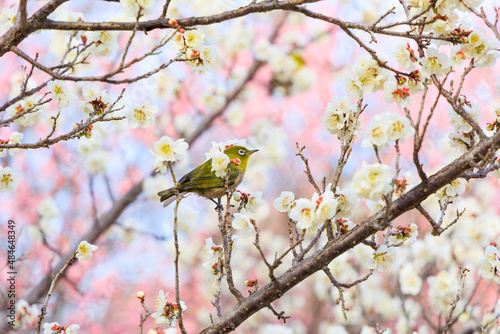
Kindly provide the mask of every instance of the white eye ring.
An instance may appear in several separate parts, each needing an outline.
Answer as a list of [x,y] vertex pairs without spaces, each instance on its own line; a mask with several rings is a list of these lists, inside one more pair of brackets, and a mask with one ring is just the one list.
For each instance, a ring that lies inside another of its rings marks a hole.
[[238,154],[242,156],[245,155],[245,151],[242,149],[241,148],[238,152]]

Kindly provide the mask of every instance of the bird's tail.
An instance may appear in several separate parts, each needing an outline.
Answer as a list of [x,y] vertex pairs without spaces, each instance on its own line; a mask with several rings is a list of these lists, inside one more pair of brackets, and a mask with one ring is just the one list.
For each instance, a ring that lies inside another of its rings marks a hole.
[[166,207],[174,201],[175,201],[176,197],[175,196],[175,192],[174,188],[169,188],[171,189],[168,189],[158,192],[158,194],[160,197],[160,201],[163,202],[163,206]]

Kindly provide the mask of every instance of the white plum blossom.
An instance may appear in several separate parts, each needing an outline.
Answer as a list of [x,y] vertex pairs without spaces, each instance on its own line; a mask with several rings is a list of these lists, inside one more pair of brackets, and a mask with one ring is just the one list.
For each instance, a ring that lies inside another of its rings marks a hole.
[[464,153],[466,152],[476,144],[478,140],[477,136],[473,136],[471,135],[473,134],[460,131],[459,132],[455,132],[451,133],[448,135],[450,147],[455,149],[460,153]]
[[495,283],[500,284],[500,253],[498,249],[495,244],[489,246],[486,248],[483,256],[480,261],[480,267],[481,275],[485,280],[497,282]]
[[17,190],[19,179],[20,181],[20,176],[18,173],[11,171],[13,170],[9,167],[1,167],[0,165],[0,192],[4,192],[8,191],[13,192]]
[[294,220],[297,224],[296,225],[298,229],[307,229],[313,226],[313,223],[315,219],[316,204],[307,199],[302,198],[295,200],[293,205],[288,214],[289,214],[290,219]]
[[80,262],[83,260],[90,260],[92,257],[94,251],[98,249],[98,247],[85,241],[82,241],[77,248],[77,252],[76,257]]
[[353,214],[353,210],[356,208],[356,204],[360,201],[352,190],[348,189],[341,189],[337,187],[336,192],[336,199],[338,203],[337,212],[335,218],[349,218]]
[[89,115],[95,113],[99,114],[103,112],[108,105],[110,101],[110,97],[106,92],[106,90],[100,90],[99,86],[95,83],[84,87],[82,91],[82,97],[86,100],[80,102],[79,108],[84,114]]
[[[21,133],[14,131],[10,136],[9,140],[4,140],[0,139],[0,144],[16,144],[21,143],[21,141],[23,137],[23,133]],[[8,151],[10,156],[14,156],[16,152],[17,153],[21,150],[18,148],[11,148],[9,149],[0,149],[0,157],[4,157]]]
[[350,103],[347,98],[338,98],[333,101],[333,103],[328,103],[324,116],[322,118],[322,125],[332,134],[336,134],[340,139],[343,132],[348,134],[355,128],[354,123],[354,114],[356,106]]
[[449,59],[452,66],[457,67],[463,65],[465,59],[466,60],[467,59],[467,55],[466,55],[462,45],[458,44],[460,45],[455,45],[451,47],[450,51],[450,55]]
[[452,306],[452,304],[456,297],[457,292],[459,288],[459,283],[456,275],[447,271],[441,271],[435,276],[431,276],[427,278],[427,282],[429,286],[429,290],[428,291],[430,303],[433,308],[439,312],[444,313],[448,313]]
[[282,192],[281,192],[280,196],[273,201],[273,205],[276,209],[277,211],[282,212],[288,212],[290,209],[295,197],[294,193],[289,191],[284,191]]
[[0,35],[3,35],[2,34],[13,26],[15,22],[16,18],[17,11],[12,7],[8,7],[6,6],[5,8],[4,6],[0,12]]
[[405,139],[412,137],[415,133],[414,128],[410,126],[410,121],[405,117],[395,113],[386,113],[381,115],[386,118],[387,126],[387,136],[389,140],[394,141],[399,140],[404,142],[404,138]]
[[[458,132],[461,131],[465,133],[469,133],[473,130],[472,126],[461,116],[458,114],[450,107],[449,111],[450,115],[451,125],[453,126],[454,130]],[[463,109],[477,124],[481,118],[481,114],[479,111],[479,104],[474,104],[471,108],[467,105],[463,105]]]
[[127,118],[130,127],[135,128],[139,127],[143,128],[147,128],[149,125],[153,124],[155,120],[154,116],[158,111],[158,107],[152,106],[150,100],[146,100],[141,104],[137,104],[128,110],[127,114]]
[[378,200],[383,195],[391,191],[392,175],[390,166],[384,164],[376,163],[368,165],[364,161],[361,168],[356,171],[353,176],[353,190],[360,196],[372,200]]
[[353,66],[354,76],[347,78],[346,85],[347,90],[352,97],[357,99],[361,97],[366,93],[371,93],[383,89],[384,84],[388,77],[388,71],[380,67],[377,62],[369,56],[366,56],[359,59],[357,63]]
[[211,46],[203,45],[198,53],[198,58],[193,61],[187,63],[191,66],[191,71],[192,73],[196,72],[201,75],[209,71],[212,65],[216,59],[214,48]]
[[124,8],[127,14],[128,15],[132,17],[137,17],[140,11],[141,13],[142,14],[147,14],[151,13],[154,8],[154,5],[155,1],[153,0],[120,0],[120,3]]
[[105,95],[106,90],[101,90],[97,84],[98,83],[92,83],[92,84],[85,86],[82,90],[82,97],[87,101],[93,101],[99,99],[104,93]]
[[[40,117],[40,106],[36,106],[37,102],[39,98],[31,96],[12,105],[7,108],[5,112],[5,116],[7,119],[11,118],[16,117],[13,122],[24,127],[28,127],[32,126],[38,122]],[[20,117],[19,114],[24,114]]]
[[314,225],[317,226],[325,222],[325,220],[334,218],[337,212],[338,202],[334,197],[333,191],[327,190],[321,196],[316,193],[315,192],[310,202],[316,203],[317,207],[315,213],[315,221]]
[[107,170],[107,165],[109,157],[106,151],[102,149],[97,149],[90,152],[84,156],[84,165],[88,170],[91,174],[105,174]]
[[70,100],[71,94],[68,87],[66,85],[64,81],[58,80],[52,80],[47,83],[47,87],[48,89],[51,94],[51,98],[56,101],[58,101],[58,109],[61,109],[70,105]]
[[364,131],[363,135],[364,139],[362,143],[362,147],[369,147],[372,145],[383,147],[387,145],[388,141],[394,141],[398,140],[401,141],[414,135],[415,131],[407,118],[396,113],[383,113],[377,115],[372,119],[369,127]]
[[162,136],[158,141],[154,143],[152,151],[149,151],[153,154],[154,158],[153,168],[154,168],[164,174],[166,173],[166,167],[168,162],[176,162],[185,158],[187,154],[187,150],[189,146],[183,138],[174,141],[170,137],[166,136]]
[[391,265],[395,262],[397,254],[396,248],[392,247],[388,248],[385,244],[381,246],[374,252],[372,257],[368,259],[368,263],[367,264],[368,268],[377,270],[383,272],[387,271]]
[[[20,144],[23,137],[23,133],[18,132],[14,131],[10,136],[9,144]],[[21,150],[18,148],[12,148],[10,149],[9,150],[9,155],[11,156],[15,156],[13,155]]]
[[202,253],[205,258],[207,258],[207,262],[211,263],[212,264],[218,261],[219,258],[223,256],[223,246],[221,245],[216,245],[213,241],[212,237],[205,239],[205,245],[203,249]]
[[234,219],[232,222],[232,227],[237,230],[241,232],[243,236],[245,236],[249,235],[251,228],[252,225],[250,217],[244,214],[239,213],[235,213],[234,215]]
[[167,136],[162,136],[158,141],[154,143],[152,152],[155,157],[168,162],[176,162],[185,158],[189,145],[186,143],[184,138],[179,139],[175,141]]
[[44,331],[43,334],[77,334],[77,333],[80,328],[81,327],[77,324],[73,324],[69,326],[62,326],[57,323],[58,322],[55,322],[51,323],[44,323],[43,326]]
[[214,171],[216,176],[221,178],[225,177],[227,173],[227,169],[230,162],[230,160],[229,156],[224,153],[220,151],[215,151],[211,153],[210,152],[205,154],[207,159],[211,159],[212,160],[211,165],[211,171]]
[[436,196],[439,198],[446,197],[444,196],[451,197],[456,197],[461,195],[465,192],[466,186],[467,181],[463,178],[459,178],[452,181],[448,184],[446,185],[436,192]]
[[262,198],[262,191],[257,191],[252,193],[251,193],[248,199],[248,201],[244,206],[247,211],[251,213],[255,213],[258,209],[264,205],[264,201]]
[[146,196],[148,200],[156,202],[160,200],[160,196],[157,193],[169,187],[169,184],[167,179],[159,174],[153,176],[147,177],[143,182],[143,191]]
[[399,271],[399,281],[402,293],[407,294],[414,295],[418,295],[421,290],[423,282],[422,278],[418,275],[418,271],[415,269],[411,263],[405,263]]
[[426,51],[426,56],[419,59],[419,62],[422,66],[422,73],[425,77],[429,77],[430,75],[434,74],[439,77],[439,76],[443,75],[448,71],[450,67],[450,63],[447,55],[439,52],[436,48],[430,47]]
[[468,35],[468,43],[464,43],[464,50],[467,55],[471,58],[475,58],[475,64],[477,68],[489,67],[494,66],[498,57],[496,49],[498,48],[494,40],[489,40],[482,32],[474,31]]
[[42,200],[38,206],[37,212],[39,213],[42,218],[50,219],[59,216],[59,211],[53,198],[51,197],[47,197]]
[[418,236],[418,229],[417,224],[413,223],[406,227],[400,226],[396,228],[392,229],[391,234],[388,239],[389,243],[393,245],[401,245],[404,241],[407,246],[413,244]]
[[66,327],[65,334],[76,334],[80,328],[81,327],[77,324],[73,324],[71,325]]
[[386,125],[382,116],[377,114],[371,121],[369,127],[365,129],[363,133],[363,137],[362,146],[367,147],[374,145],[380,148],[387,146],[388,142],[388,136],[386,129]]
[[409,44],[410,43],[402,43],[397,46],[394,55],[400,67],[403,68],[408,71],[413,71],[415,68],[416,57],[415,57],[413,49],[412,50]]
[[184,41],[186,46],[192,48],[198,48],[202,46],[204,42],[205,37],[206,36],[198,31],[200,30],[189,30],[184,33]]
[[389,103],[396,102],[396,103],[400,109],[404,108],[404,107],[413,103],[413,100],[410,94],[410,88],[403,85],[398,84],[397,80],[394,78],[387,81],[384,86],[384,100]]
[[345,125],[345,121],[346,117],[343,111],[336,108],[333,103],[329,103],[325,111],[325,114],[322,119],[322,125],[326,127],[328,131],[332,134],[336,134],[341,132]]
[[[151,316],[155,319],[155,323],[160,324],[166,324],[169,326],[175,326],[178,317],[179,311],[179,307],[175,301],[171,303],[167,301],[168,292],[165,294],[161,289],[155,302],[155,312]],[[180,301],[180,307],[182,311],[186,310],[187,308],[186,304],[182,301]]]
[[117,40],[117,33],[112,31],[95,31],[91,32],[88,32],[89,37],[88,38],[90,43],[92,43],[87,52],[94,54],[98,56],[107,56],[111,55],[112,51],[118,47]]

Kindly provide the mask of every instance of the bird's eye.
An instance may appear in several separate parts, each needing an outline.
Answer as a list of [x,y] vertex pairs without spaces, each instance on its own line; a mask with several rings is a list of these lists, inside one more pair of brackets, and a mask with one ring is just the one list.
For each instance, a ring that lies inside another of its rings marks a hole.
[[242,156],[245,155],[245,151],[242,149],[241,148],[238,152],[238,154]]

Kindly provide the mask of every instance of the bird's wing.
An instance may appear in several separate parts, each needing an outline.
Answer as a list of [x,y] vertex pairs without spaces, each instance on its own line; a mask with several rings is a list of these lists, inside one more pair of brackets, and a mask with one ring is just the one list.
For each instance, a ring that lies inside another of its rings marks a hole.
[[[220,188],[225,186],[225,182],[224,178],[216,177],[215,172],[211,170],[211,159],[201,165],[197,167],[185,175],[179,180],[180,188],[183,191],[190,191],[194,189],[203,189]],[[235,165],[231,165],[231,170],[228,185],[229,186],[233,185],[240,171],[232,167]]]

